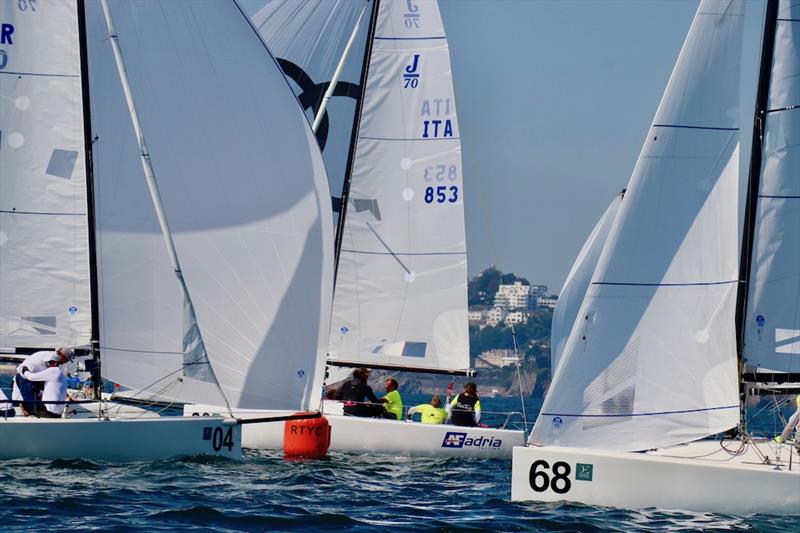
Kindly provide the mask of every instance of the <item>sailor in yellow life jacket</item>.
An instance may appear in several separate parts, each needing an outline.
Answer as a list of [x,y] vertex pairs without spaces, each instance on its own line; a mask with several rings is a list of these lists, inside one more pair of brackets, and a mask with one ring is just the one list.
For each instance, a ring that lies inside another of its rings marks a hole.
[[419,413],[423,424],[442,424],[446,421],[447,414],[446,410],[441,407],[441,399],[438,394],[434,394],[429,404],[423,404],[412,407],[408,410],[407,416],[410,420],[414,414]]

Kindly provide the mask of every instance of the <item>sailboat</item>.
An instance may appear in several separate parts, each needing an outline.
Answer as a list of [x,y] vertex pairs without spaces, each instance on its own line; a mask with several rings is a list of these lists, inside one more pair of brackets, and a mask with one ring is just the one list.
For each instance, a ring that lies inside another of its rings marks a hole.
[[[332,202],[340,210],[336,236],[336,275],[330,332],[324,362],[331,368],[365,367],[470,376],[467,310],[467,275],[460,140],[447,39],[436,1],[375,0],[369,3],[345,3],[356,23],[342,52],[344,58],[361,23],[367,35],[342,195]],[[331,424],[331,451],[510,458],[512,446],[524,443],[524,430],[448,426],[343,416],[341,402],[324,401],[321,409]],[[337,75],[317,91],[318,101],[308,100],[309,82],[298,74],[325,25],[348,15],[336,12],[337,2],[270,3],[252,18],[294,84],[301,104],[311,107],[314,124],[320,124],[326,112],[326,99],[338,89]],[[242,440],[245,447],[282,449],[283,435],[273,426],[246,427]],[[219,413],[219,409],[208,405],[186,405],[185,414]],[[236,412],[237,416],[265,416],[266,411]],[[305,41],[290,33],[304,31]],[[341,72],[341,62],[327,62]],[[316,29],[302,27],[302,20]]]
[[[149,3],[59,1],[0,3],[0,20],[5,33],[0,78],[0,123],[3,145],[0,149],[0,236],[1,346],[17,353],[66,345],[88,345],[103,376],[144,389],[156,389],[177,401],[206,401],[237,408],[270,401],[288,409],[299,406],[319,388],[316,350],[326,339],[332,280],[333,239],[327,178],[318,146],[276,62],[235,1]],[[241,448],[241,424],[226,407],[221,416],[136,418],[54,419],[9,418],[0,421],[1,457],[74,457],[115,460],[147,460],[202,453],[239,457]],[[203,46],[222,38],[224,47]]]
[[[513,449],[512,500],[565,501],[625,508],[651,507],[732,514],[766,513],[800,514],[800,456],[793,446],[751,436],[746,431],[740,384],[744,359],[766,353],[765,366],[778,372],[798,363],[798,353],[779,331],[800,329],[796,311],[799,267],[796,252],[798,240],[797,200],[798,196],[798,72],[800,3],[787,0],[767,0],[744,227],[739,221],[739,81],[744,3],[703,1],[700,5],[648,135],[557,368],[550,389],[527,445]],[[741,437],[716,440],[706,438],[738,427]],[[781,292],[770,290],[778,276]],[[745,227],[740,253],[738,237]],[[758,331],[743,318],[751,317]]]

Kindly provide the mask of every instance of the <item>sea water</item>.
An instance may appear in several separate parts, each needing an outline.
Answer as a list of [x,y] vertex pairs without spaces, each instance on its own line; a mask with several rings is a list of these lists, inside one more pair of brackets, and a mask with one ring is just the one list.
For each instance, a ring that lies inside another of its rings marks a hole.
[[[113,464],[84,460],[50,460],[28,459],[0,461],[0,531],[72,531],[83,529],[126,531],[198,531],[331,530],[372,531],[376,530],[507,531],[762,531],[779,532],[800,531],[800,523],[794,518],[755,515],[740,517],[703,513],[616,510],[591,506],[510,502],[511,461],[449,458],[442,459],[332,453],[328,459],[315,461],[285,461],[278,452],[245,451],[241,461],[200,457],[129,464]],[[483,411],[520,410],[519,398],[482,398]],[[427,397],[407,394],[406,405],[427,401]],[[759,416],[765,433],[773,431],[767,416]],[[525,404],[531,416],[538,410],[539,402],[531,401]],[[484,415],[489,421],[503,417]]]

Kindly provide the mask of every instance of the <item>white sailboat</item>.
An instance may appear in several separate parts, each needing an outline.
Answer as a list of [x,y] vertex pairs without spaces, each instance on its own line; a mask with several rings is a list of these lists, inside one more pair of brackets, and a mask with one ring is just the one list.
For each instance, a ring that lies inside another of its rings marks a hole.
[[[0,22],[14,30],[0,73],[2,147],[0,151],[2,291],[0,345],[11,350],[90,344],[103,364],[102,375],[141,390],[157,389],[172,400],[217,402],[243,408],[269,400],[284,408],[296,408],[319,390],[316,349],[324,350],[332,285],[332,231],[327,180],[319,149],[278,67],[236,2],[96,3],[68,1],[0,3]],[[225,410],[223,417],[194,418],[178,417],[35,420],[18,416],[0,421],[4,457],[76,457],[115,460],[147,460],[199,453],[239,457],[242,425]],[[37,276],[5,278],[25,257]],[[225,47],[205,48],[203,42],[223,38]],[[117,45],[137,52],[123,57]]]
[[[355,6],[369,6],[366,45],[358,100],[337,231],[337,269],[327,361],[330,366],[377,368],[463,375],[470,375],[467,309],[467,276],[460,139],[447,40],[436,1],[408,1],[378,0]],[[513,446],[524,442],[524,431],[489,428],[434,425],[343,416],[340,402],[324,401],[322,409],[332,426],[330,450],[421,455],[509,457]],[[336,2],[276,3],[252,17],[268,44],[276,41],[276,55],[296,66],[308,55],[322,30],[304,29],[307,40],[287,37],[287,23],[296,25],[305,17],[317,29],[336,15]],[[261,426],[244,428],[243,446],[282,449],[283,437],[276,427]],[[186,405],[186,414],[220,412],[209,405]],[[270,411],[236,412],[237,416],[263,416]],[[315,105],[317,120],[326,111]],[[349,39],[358,32],[357,23]],[[335,91],[335,82],[326,87]]]
[[[759,278],[740,268],[738,208],[739,70],[744,5],[737,1],[702,1],[658,110],[601,256],[527,447],[513,449],[512,500],[567,501],[626,508],[652,507],[738,514],[761,513],[800,514],[800,456],[793,446],[743,435],[737,440],[701,440],[740,425],[739,366],[736,334],[744,328],[738,317],[758,314],[751,306],[768,309],[776,328],[799,329],[797,313],[785,313],[778,300],[797,306],[798,275],[786,281],[783,292],[769,292],[771,305],[763,298],[741,299]],[[741,264],[749,264],[752,251],[753,273],[769,269],[764,256],[784,258],[780,272],[798,272],[798,258],[782,256],[778,249],[797,249],[796,207],[779,210],[785,218],[773,218],[770,201],[783,205],[798,198],[797,136],[800,128],[797,111],[800,3],[768,0],[750,178],[761,198],[746,209],[745,221],[759,220],[752,212],[762,212],[755,239],[771,243],[769,255],[743,238]],[[777,336],[768,338],[769,352],[786,345]],[[762,285],[767,286],[776,269],[761,274]],[[755,352],[746,337],[743,354]],[[782,361],[798,357],[796,350]]]

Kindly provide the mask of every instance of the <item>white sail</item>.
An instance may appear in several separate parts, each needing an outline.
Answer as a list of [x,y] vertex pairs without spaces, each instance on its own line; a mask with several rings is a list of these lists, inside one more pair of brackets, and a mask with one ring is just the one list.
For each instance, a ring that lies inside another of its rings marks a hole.
[[763,137],[763,153],[757,205],[745,331],[744,356],[749,364],[761,370],[777,372],[800,372],[800,1],[783,0],[779,2],[770,88]]
[[579,310],[589,286],[599,258],[606,241],[622,199],[622,192],[614,199],[598,221],[581,249],[565,281],[557,302],[553,315],[551,325],[551,369],[554,376],[561,355],[568,339]]
[[575,446],[631,451],[683,443],[734,427],[739,421],[738,385],[734,320],[738,272],[738,97],[743,9],[743,3],[703,1],[699,7],[636,166],[578,317],[586,317],[581,328],[574,327],[531,437],[532,442],[550,445]]
[[[315,405],[320,394],[332,288],[332,233],[329,194],[322,158],[309,126],[279,68],[235,1],[195,2],[184,0],[164,3],[112,2],[110,7],[119,43],[129,52],[124,59],[164,207],[203,340],[219,384],[233,407],[304,409]],[[184,299],[171,268],[139,162],[139,155],[99,5],[88,4],[91,92],[96,98],[92,111],[93,127],[98,139],[94,149],[97,184],[101,296],[101,322],[104,374],[116,382],[166,398],[219,404],[215,385],[184,366],[184,352],[193,348],[183,338],[193,324],[184,325]]]
[[92,314],[89,280],[89,255],[82,89],[77,7],[74,0],[37,3],[0,1],[0,178],[0,352],[22,347],[34,348],[89,344]]
[[422,369],[467,369],[469,365],[467,315],[467,280],[460,142],[447,40],[435,1],[381,1],[369,65],[335,290],[329,361],[374,365],[391,365]]
[[345,54],[347,43],[355,30],[355,45],[349,50],[333,94],[320,118],[316,136],[322,148],[333,194],[339,196],[346,165],[357,101],[360,96],[360,75],[364,55],[363,50],[372,4],[364,0],[268,0],[264,6],[252,15],[252,21],[277,59],[307,115],[312,123],[339,63]]

